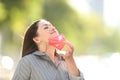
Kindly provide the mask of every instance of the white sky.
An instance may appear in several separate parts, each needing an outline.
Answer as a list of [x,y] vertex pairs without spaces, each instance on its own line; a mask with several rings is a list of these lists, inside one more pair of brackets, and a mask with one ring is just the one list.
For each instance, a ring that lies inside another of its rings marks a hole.
[[90,10],[90,7],[86,0],[70,0],[69,2],[71,6],[79,12],[85,14],[89,14]]
[[[119,10],[120,6],[120,0],[103,0],[103,18],[106,25],[110,27],[116,27],[120,25],[120,8]],[[88,2],[86,1],[88,0],[69,0],[70,5],[79,12],[85,15],[88,15],[91,11],[92,10]]]
[[120,6],[120,0],[104,0],[104,13],[103,11],[104,16],[104,20],[106,24],[106,25],[111,26],[115,26],[113,27],[120,25],[120,8],[119,10]]

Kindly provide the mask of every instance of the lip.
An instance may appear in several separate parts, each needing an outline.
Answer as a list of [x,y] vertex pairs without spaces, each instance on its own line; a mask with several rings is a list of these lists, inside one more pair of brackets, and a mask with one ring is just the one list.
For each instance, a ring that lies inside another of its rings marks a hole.
[[51,34],[58,33],[55,31],[51,31],[50,35]]

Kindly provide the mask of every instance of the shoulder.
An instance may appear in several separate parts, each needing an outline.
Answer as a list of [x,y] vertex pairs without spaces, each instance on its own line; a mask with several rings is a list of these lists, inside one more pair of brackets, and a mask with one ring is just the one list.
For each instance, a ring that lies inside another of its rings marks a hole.
[[39,56],[45,55],[39,51],[34,51],[36,52],[33,52],[21,58],[20,61],[25,62],[32,62],[37,59],[38,55]]
[[20,62],[28,62],[32,61],[33,56],[34,58],[33,53],[35,52],[32,53],[25,56],[20,59]]

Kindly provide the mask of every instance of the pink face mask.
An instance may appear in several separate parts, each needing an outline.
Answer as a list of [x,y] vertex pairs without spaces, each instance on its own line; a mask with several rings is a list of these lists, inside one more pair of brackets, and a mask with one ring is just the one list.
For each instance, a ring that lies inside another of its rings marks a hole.
[[64,48],[65,43],[65,39],[63,34],[59,35],[58,35],[54,37],[50,38],[49,38],[48,42],[49,40],[49,44],[53,46],[59,50],[62,50],[63,46]]

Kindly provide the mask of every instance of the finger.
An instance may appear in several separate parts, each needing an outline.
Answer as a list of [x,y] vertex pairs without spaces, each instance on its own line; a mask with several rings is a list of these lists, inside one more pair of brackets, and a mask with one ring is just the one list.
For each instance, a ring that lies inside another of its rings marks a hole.
[[66,56],[72,55],[73,53],[73,49],[68,46],[66,46],[67,50],[66,48]]
[[65,44],[71,48],[72,49],[73,49],[73,45],[68,41],[65,41]]
[[72,48],[69,46],[67,46],[67,50],[68,52],[72,52]]

